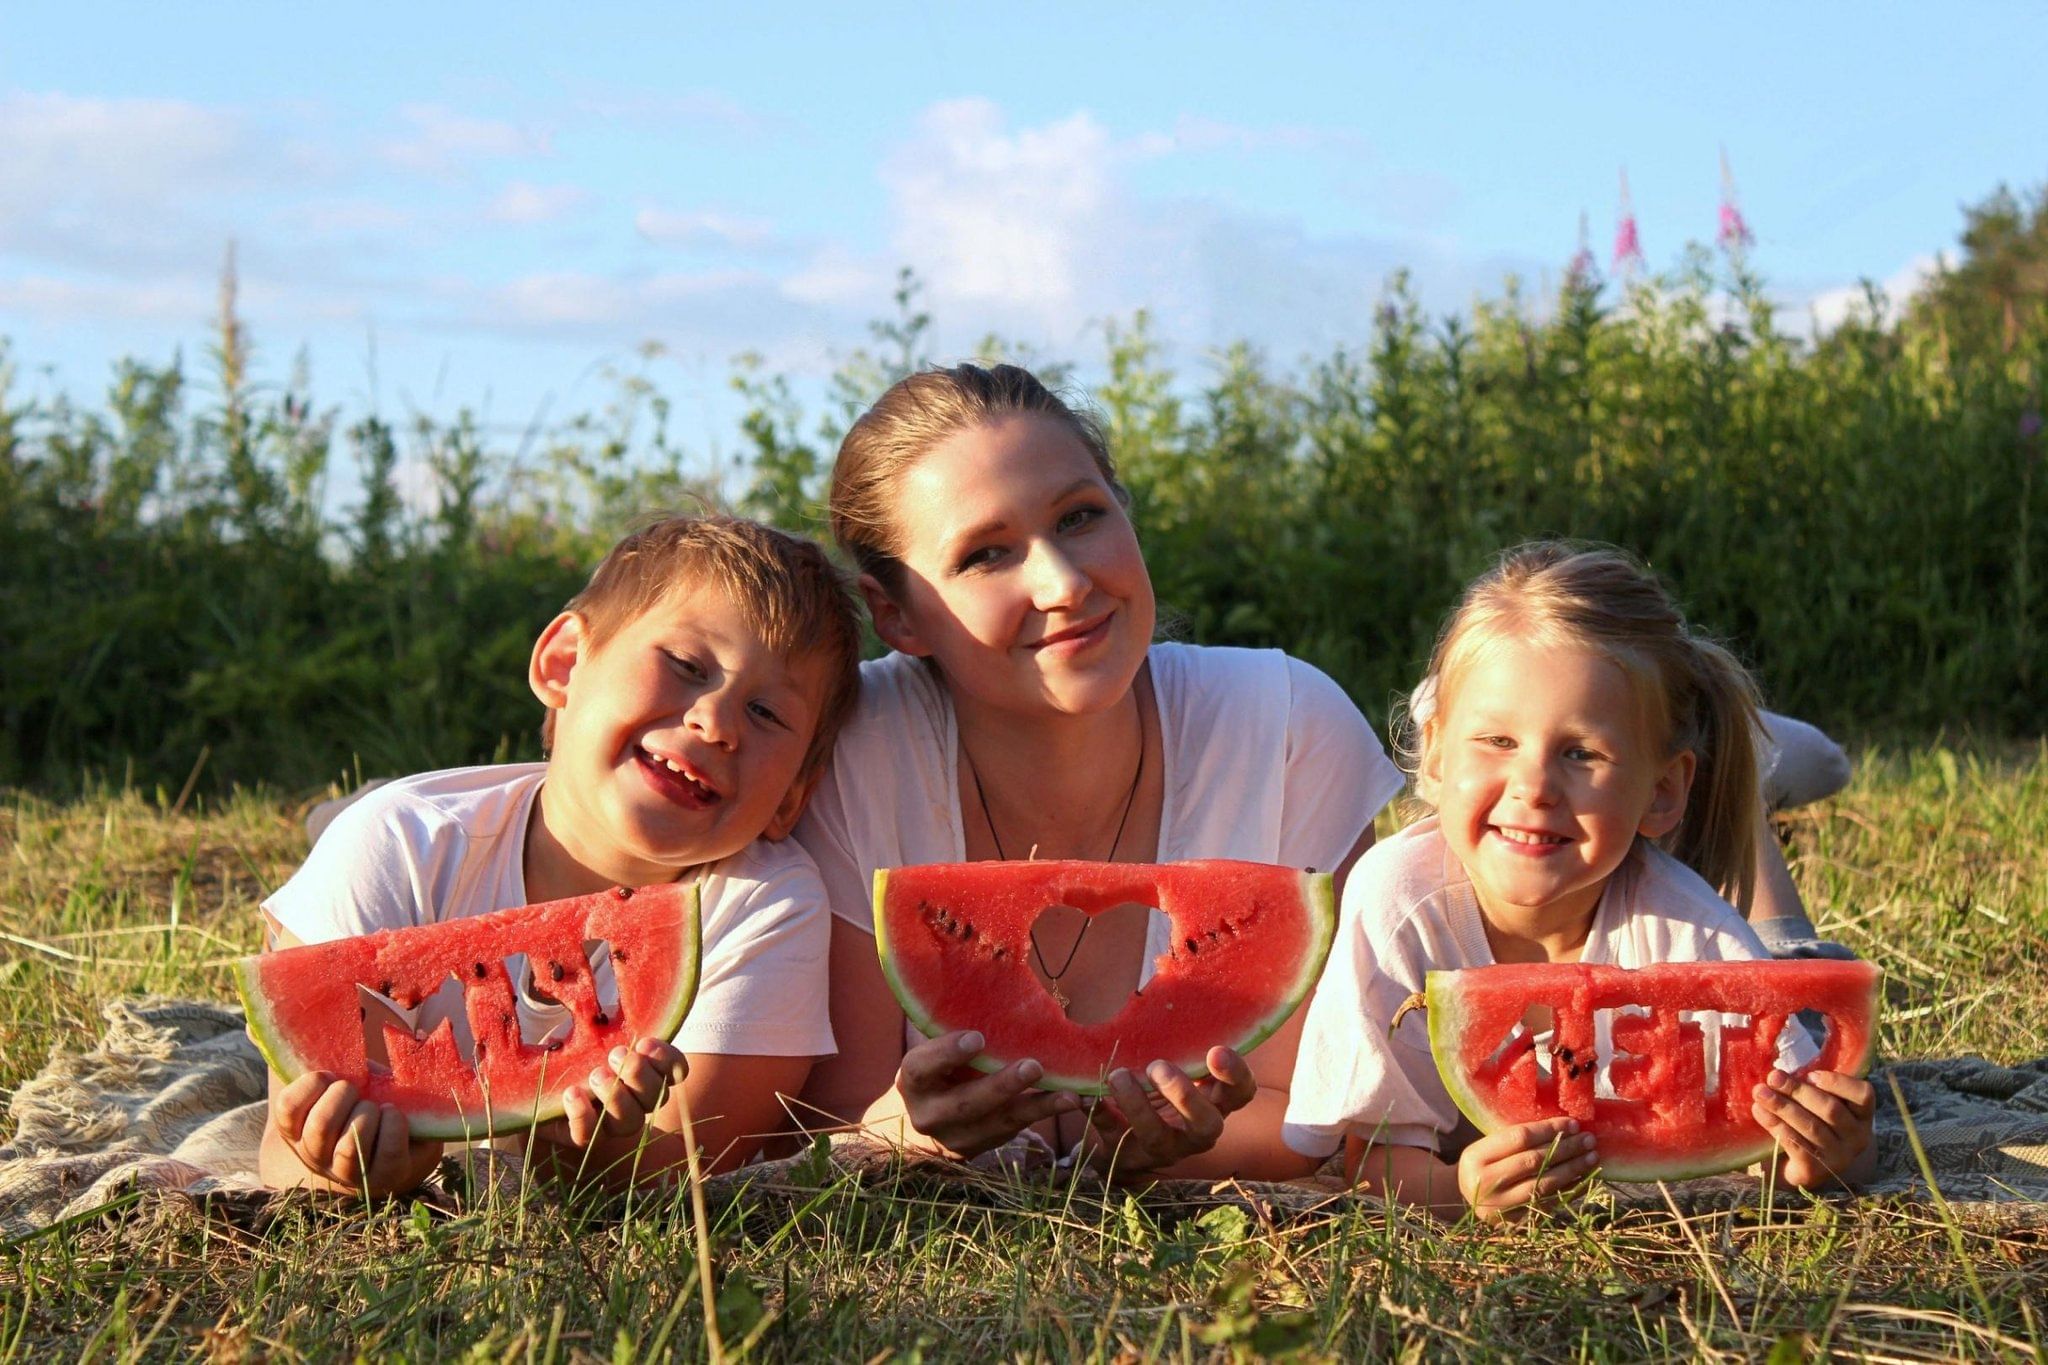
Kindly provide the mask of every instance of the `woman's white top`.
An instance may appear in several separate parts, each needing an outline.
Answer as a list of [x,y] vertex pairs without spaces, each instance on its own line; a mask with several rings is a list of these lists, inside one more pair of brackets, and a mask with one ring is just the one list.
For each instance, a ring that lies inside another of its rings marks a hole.
[[[1149,653],[1164,765],[1164,798],[1154,862],[1230,857],[1327,871],[1335,869],[1404,780],[1360,711],[1326,674],[1279,651],[1157,644]],[[958,730],[949,694],[935,673],[917,658],[896,653],[862,664],[861,697],[795,835],[817,864],[834,914],[864,931],[873,932],[872,877],[878,868],[965,860],[965,833],[958,792]],[[1167,948],[1164,916],[1155,915],[1139,984],[1150,977],[1153,959]]]

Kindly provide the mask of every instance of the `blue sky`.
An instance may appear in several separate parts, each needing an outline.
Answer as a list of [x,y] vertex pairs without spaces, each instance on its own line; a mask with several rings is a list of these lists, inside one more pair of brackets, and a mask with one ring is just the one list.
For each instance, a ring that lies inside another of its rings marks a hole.
[[601,405],[604,366],[635,366],[639,342],[664,344],[648,373],[676,398],[678,435],[705,446],[730,445],[729,359],[750,349],[807,383],[863,338],[903,263],[922,273],[944,353],[992,331],[1082,361],[1100,352],[1100,320],[1152,307],[1173,360],[1197,372],[1207,347],[1246,336],[1283,361],[1361,336],[1387,271],[1406,265],[1430,307],[1460,309],[1513,273],[1554,282],[1586,211],[1604,261],[1625,166],[1651,265],[1670,266],[1686,240],[1712,237],[1725,147],[1757,242],[1753,258],[1790,306],[1831,318],[1860,277],[1905,287],[1958,233],[1961,207],[1995,188],[2048,182],[2039,71],[2048,15],[2043,5],[1204,5],[866,6],[102,5],[14,5],[0,36],[0,326],[30,389],[90,394],[124,353],[159,359],[203,346],[225,241],[238,241],[244,312],[272,378],[305,346],[321,401],[398,416],[471,406],[507,428]]

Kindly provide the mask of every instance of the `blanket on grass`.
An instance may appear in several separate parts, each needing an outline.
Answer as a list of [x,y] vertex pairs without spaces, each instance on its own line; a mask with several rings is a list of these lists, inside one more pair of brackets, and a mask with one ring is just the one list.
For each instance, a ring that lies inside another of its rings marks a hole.
[[[243,1218],[257,1218],[272,1199],[257,1177],[257,1151],[265,1116],[266,1068],[234,1007],[195,1001],[123,998],[104,1007],[107,1029],[97,1046],[83,1055],[60,1051],[10,1098],[13,1137],[0,1150],[0,1237],[15,1238],[106,1206],[134,1191],[162,1191]],[[1877,1070],[1877,1174],[1862,1195],[1944,1200],[1952,1206],[2014,1206],[2048,1201],[2048,1057],[2009,1067],[1976,1058],[1900,1061]],[[816,1189],[822,1175],[1000,1184],[1015,1174],[961,1171],[954,1163],[910,1161],[874,1144],[836,1146],[823,1172],[818,1154],[762,1164],[707,1181],[707,1193]],[[1342,1197],[1341,1180],[1326,1175],[1300,1183],[1162,1182],[1147,1197],[1165,1202],[1241,1204],[1262,1213],[1308,1211]],[[1701,1211],[1756,1201],[1758,1181],[1737,1174],[1667,1187],[1609,1185],[1606,1195],[1617,1207]],[[449,1208],[518,1192],[518,1162],[484,1153],[466,1165],[450,1157],[421,1196]]]

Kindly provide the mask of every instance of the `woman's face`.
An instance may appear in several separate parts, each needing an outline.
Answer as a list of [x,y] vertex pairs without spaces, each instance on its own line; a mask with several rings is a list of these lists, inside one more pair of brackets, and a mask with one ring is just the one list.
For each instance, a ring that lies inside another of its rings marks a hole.
[[1057,418],[1021,414],[958,432],[899,475],[894,491],[894,525],[905,571],[902,589],[894,598],[864,582],[879,634],[895,648],[936,660],[954,692],[1008,711],[1088,714],[1113,706],[1127,694],[1151,643],[1156,603],[1132,525],[1083,442]]

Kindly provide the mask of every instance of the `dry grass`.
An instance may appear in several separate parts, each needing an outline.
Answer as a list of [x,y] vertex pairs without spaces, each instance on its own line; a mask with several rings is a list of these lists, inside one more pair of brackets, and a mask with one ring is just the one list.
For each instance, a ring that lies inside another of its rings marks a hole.
[[[1446,1229],[1374,1206],[1272,1218],[1234,1206],[1194,1209],[1078,1189],[937,1185],[918,1173],[860,1180],[821,1166],[711,1207],[719,1321],[729,1349],[766,1358],[1203,1359],[1277,1354],[1396,1359],[2041,1359],[2048,1340],[2048,1220],[1997,1220],[1894,1201],[1808,1202],[1707,1214],[1586,1211],[1551,1222]],[[707,1351],[687,1199],[663,1196],[607,1209],[541,1203],[444,1218],[416,1205],[353,1213],[297,1202],[258,1233],[158,1202],[42,1233],[0,1253],[0,1350],[17,1359],[430,1359],[521,1360],[700,1358]],[[2038,748],[1869,754],[1843,797],[1789,822],[1796,871],[1824,927],[1884,964],[1890,976],[1886,1054],[2038,1057],[2048,1036],[2048,886],[2037,850],[2048,840],[2048,778]],[[121,792],[62,806],[15,794],[0,816],[0,1085],[17,1085],[54,1046],[85,1047],[97,1036],[100,1002],[136,990],[224,997],[224,959],[255,945],[255,901],[293,866],[302,842],[292,810],[256,795],[173,816],[168,803]]]

